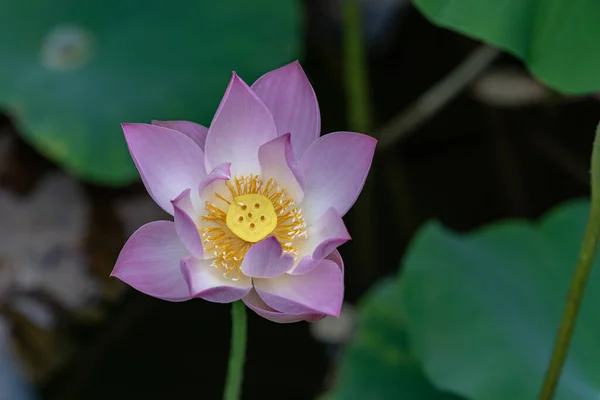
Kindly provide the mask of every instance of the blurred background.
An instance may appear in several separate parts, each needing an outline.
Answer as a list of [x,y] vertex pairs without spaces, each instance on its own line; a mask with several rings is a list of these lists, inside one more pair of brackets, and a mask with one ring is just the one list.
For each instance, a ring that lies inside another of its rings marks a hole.
[[[126,237],[147,221],[167,218],[146,193],[126,151],[118,123],[186,119],[208,125],[234,69],[250,84],[261,74],[299,58],[314,87],[321,107],[323,133],[341,130],[358,130],[348,109],[341,0],[135,1],[78,2],[70,0],[40,2],[3,0],[0,4],[0,400],[220,398],[224,382],[230,334],[229,306],[197,301],[175,304],[145,296],[108,277]],[[249,343],[244,385],[244,399],[312,399],[327,391],[335,381],[340,355],[353,330],[353,306],[380,278],[394,274],[414,233],[424,221],[434,218],[461,232],[504,218],[535,219],[562,201],[588,195],[589,157],[594,130],[600,116],[600,100],[596,95],[560,95],[533,78],[519,60],[459,34],[434,26],[407,0],[359,0],[372,118],[367,132],[381,140],[365,191],[345,220],[354,239],[340,249],[346,264],[346,303],[342,320],[279,325],[249,314]],[[470,64],[429,102],[414,103],[465,62]]]

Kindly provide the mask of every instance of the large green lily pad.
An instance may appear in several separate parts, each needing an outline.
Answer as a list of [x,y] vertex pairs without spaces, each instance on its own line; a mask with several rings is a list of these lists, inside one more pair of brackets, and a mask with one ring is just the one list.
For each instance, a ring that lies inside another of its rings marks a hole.
[[26,139],[42,153],[80,177],[102,184],[124,184],[138,178],[120,129],[120,122],[149,122],[153,119],[164,120],[187,119],[209,124],[234,70],[251,83],[257,77],[298,57],[300,36],[299,5],[297,1],[261,0],[221,0],[217,1],[183,0],[160,1],[128,0],[87,1],[71,0],[40,1],[3,1],[0,17],[0,107],[14,117]]
[[[587,220],[589,205],[587,201],[574,201],[558,207],[536,223],[513,221],[495,224],[468,235],[455,234],[433,221],[420,230],[407,254],[401,279],[402,303],[406,318],[411,348],[431,380],[439,387],[475,400],[529,400],[537,397],[550,356]],[[590,400],[600,398],[600,261],[596,260],[559,387],[556,400]]]
[[456,396],[436,390],[427,380],[423,374],[417,361],[409,354],[404,322],[400,310],[400,296],[398,283],[394,280],[388,279],[375,286],[360,303],[355,338],[346,350],[342,360],[337,384],[325,399],[332,400],[459,400]]
[[492,44],[508,51],[523,60],[531,71],[542,81],[557,90],[569,93],[588,93],[600,90],[600,54],[597,50],[597,44],[600,37],[600,2],[592,0],[413,0],[414,4],[429,18],[435,23]]

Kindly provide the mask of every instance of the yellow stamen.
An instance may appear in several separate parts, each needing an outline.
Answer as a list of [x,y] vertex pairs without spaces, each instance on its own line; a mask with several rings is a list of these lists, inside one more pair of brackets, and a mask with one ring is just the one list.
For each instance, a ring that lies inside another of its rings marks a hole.
[[214,224],[214,226],[200,229],[201,235],[206,253],[211,253],[215,256],[212,265],[217,268],[222,269],[225,277],[235,280],[240,277],[240,266],[247,251],[255,243],[270,235],[274,235],[280,242],[284,251],[296,257],[298,255],[297,242],[307,237],[306,223],[303,218],[301,210],[297,208],[295,201],[287,194],[287,190],[278,186],[274,179],[270,179],[265,183],[256,175],[245,176],[234,176],[232,180],[225,182],[228,191],[229,199],[220,193],[215,193],[215,197],[225,204],[219,205],[207,201],[204,206],[208,213],[201,218]]

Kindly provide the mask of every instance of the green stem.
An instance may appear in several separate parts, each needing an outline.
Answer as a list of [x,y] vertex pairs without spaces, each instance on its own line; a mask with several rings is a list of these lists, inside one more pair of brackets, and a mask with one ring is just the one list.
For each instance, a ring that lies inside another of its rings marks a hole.
[[245,305],[241,301],[237,301],[232,304],[231,314],[232,312],[232,332],[230,353],[227,376],[224,396],[224,400],[237,400],[240,398],[243,379],[243,373],[246,349],[246,338],[247,326]]
[[[344,30],[343,53],[345,86],[347,102],[347,112],[350,130],[362,133],[369,134],[371,129],[371,111],[364,45],[362,39],[361,19],[357,0],[342,0],[342,7]],[[351,214],[352,225],[358,227],[353,234],[358,264],[363,266],[361,280],[367,281],[373,278],[372,274],[377,263],[376,258],[377,254],[373,238],[375,233],[373,210],[374,188],[372,180],[367,180]],[[370,172],[373,174],[374,166]]]
[[408,136],[431,118],[459,94],[496,60],[501,53],[499,50],[483,45],[478,48],[446,76],[425,92],[412,104],[375,133],[374,137],[378,138],[378,151],[387,150]]
[[568,352],[578,313],[597,248],[600,231],[600,125],[596,131],[596,136],[593,147],[591,162],[591,208],[587,226],[582,246],[569,291],[551,360],[548,366],[544,382],[539,395],[539,400],[549,400],[553,399]]
[[357,0],[343,0],[344,42],[344,59],[346,84],[348,104],[348,114],[351,128],[362,133],[368,133],[371,128],[371,117],[368,85],[364,50],[360,20],[360,14]]

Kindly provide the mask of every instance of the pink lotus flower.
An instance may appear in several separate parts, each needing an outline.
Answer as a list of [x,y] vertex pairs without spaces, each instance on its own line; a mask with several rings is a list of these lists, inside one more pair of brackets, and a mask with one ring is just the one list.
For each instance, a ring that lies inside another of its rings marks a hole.
[[209,129],[187,121],[156,122],[149,124],[122,124],[127,144],[147,190],[157,204],[174,217],[174,221],[157,221],[144,225],[134,233],[122,249],[112,274],[141,292],[169,301],[184,301],[195,297],[222,304],[242,299],[247,306],[263,317],[278,322],[314,321],[327,315],[338,316],[343,300],[343,262],[336,248],[350,239],[342,218],[358,197],[369,171],[376,143],[373,138],[358,133],[338,132],[320,137],[320,118],[318,105],[313,89],[299,64],[295,62],[266,74],[250,88],[234,73]]

